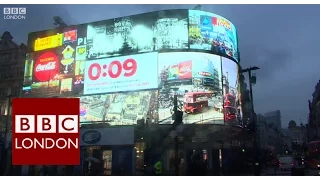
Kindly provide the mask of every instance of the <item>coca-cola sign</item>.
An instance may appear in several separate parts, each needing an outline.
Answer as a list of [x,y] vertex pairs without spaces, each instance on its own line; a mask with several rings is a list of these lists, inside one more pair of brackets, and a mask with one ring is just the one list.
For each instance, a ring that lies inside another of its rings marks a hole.
[[58,74],[59,67],[58,66],[58,58],[54,53],[50,52],[47,52],[39,56],[36,62],[34,67],[34,71],[35,81],[39,82],[43,82],[51,80]]
[[188,79],[192,78],[192,61],[190,60],[188,61],[187,61],[179,63],[179,79]]
[[180,72],[180,74],[184,74],[190,72],[191,72],[192,68],[191,70],[191,65],[189,65],[181,67]]

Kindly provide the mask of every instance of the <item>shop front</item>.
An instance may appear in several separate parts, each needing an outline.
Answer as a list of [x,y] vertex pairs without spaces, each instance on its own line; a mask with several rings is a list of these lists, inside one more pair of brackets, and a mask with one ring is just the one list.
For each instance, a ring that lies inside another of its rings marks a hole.
[[110,128],[81,129],[80,134],[81,142],[80,140],[81,152],[81,163],[80,168],[83,174],[87,174],[93,164],[93,163],[97,163],[103,170],[103,175],[131,175],[135,173],[135,165],[134,134],[134,127],[114,127]]

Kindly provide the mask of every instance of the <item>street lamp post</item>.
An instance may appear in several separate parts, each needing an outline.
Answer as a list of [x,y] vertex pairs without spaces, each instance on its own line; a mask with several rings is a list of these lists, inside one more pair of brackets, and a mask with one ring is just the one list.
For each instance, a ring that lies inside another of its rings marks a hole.
[[174,145],[175,153],[175,175],[179,175],[180,158],[179,157],[179,138],[178,133],[182,131],[183,131],[183,125],[182,121],[183,117],[183,113],[180,109],[180,107],[178,111],[178,101],[176,93],[173,98],[173,106],[174,104],[173,110],[174,112],[173,117],[174,121],[173,126]]
[[253,67],[252,67],[244,69],[241,70],[241,73],[248,72],[249,78],[249,88],[250,92],[251,108],[251,117],[250,115],[253,124],[254,132],[254,152],[255,150],[254,157],[254,162],[255,160],[254,167],[254,173],[256,176],[260,176],[260,171],[259,156],[258,158],[259,152],[259,146],[257,138],[257,124],[255,116],[254,106],[253,101],[252,83],[252,76],[251,71],[257,70],[261,69],[259,67],[255,66]]
[[[179,139],[177,134],[175,134],[174,141],[175,157],[175,175],[178,176],[179,174],[179,165],[178,161],[179,149]],[[177,95],[175,93],[174,98],[174,102],[173,100],[174,105],[173,109],[175,117],[175,121],[176,120],[178,109]],[[174,131],[177,131],[177,129],[174,124]]]

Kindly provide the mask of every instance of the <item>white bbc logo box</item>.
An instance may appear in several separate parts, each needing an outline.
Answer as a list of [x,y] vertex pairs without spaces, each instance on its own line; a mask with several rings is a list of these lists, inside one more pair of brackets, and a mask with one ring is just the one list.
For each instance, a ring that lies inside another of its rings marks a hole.
[[26,15],[27,9],[24,7],[6,7],[4,8],[3,9],[4,19],[26,19]]

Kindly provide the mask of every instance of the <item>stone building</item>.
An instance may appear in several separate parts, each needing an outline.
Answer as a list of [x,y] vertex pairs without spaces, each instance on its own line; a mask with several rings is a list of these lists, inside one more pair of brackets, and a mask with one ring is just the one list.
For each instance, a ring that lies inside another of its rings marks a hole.
[[288,125],[288,129],[291,133],[292,138],[293,142],[298,144],[300,145],[304,145],[302,144],[306,143],[307,139],[307,129],[301,122],[300,125],[297,125],[295,121],[291,120]]
[[22,89],[23,80],[24,74],[24,67],[26,51],[27,51],[27,46],[23,43],[19,45],[13,41],[13,38],[10,33],[6,31],[1,37],[0,44],[0,115],[7,115],[7,103],[8,95],[12,95],[14,97],[18,97]]
[[11,113],[6,112],[11,109],[8,107],[9,97],[18,97],[22,89],[23,80],[24,74],[24,69],[25,57],[27,49],[27,46],[23,43],[19,45],[13,41],[13,38],[10,33],[6,31],[2,35],[0,41],[0,135],[1,133],[0,140],[1,145],[3,140],[5,129],[5,122],[8,118],[7,119],[6,115]]
[[315,87],[314,93],[312,95],[312,99],[313,100],[309,101],[309,111],[308,130],[308,139],[309,143],[311,141],[320,140],[320,79],[319,81]]
[[277,125],[278,124],[272,121],[268,121],[269,119],[263,115],[259,114],[257,116],[257,128],[259,135],[260,149],[262,149],[268,147],[273,147],[277,152],[281,153],[283,149],[282,146],[282,134],[281,129],[278,129]]

